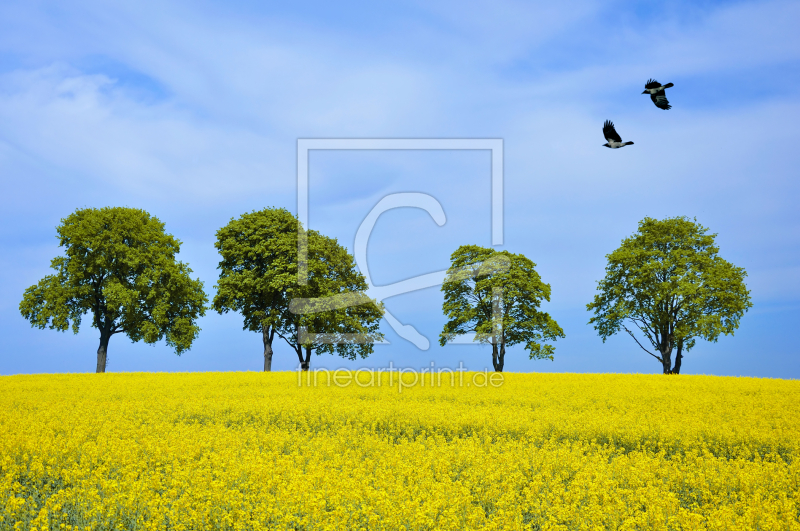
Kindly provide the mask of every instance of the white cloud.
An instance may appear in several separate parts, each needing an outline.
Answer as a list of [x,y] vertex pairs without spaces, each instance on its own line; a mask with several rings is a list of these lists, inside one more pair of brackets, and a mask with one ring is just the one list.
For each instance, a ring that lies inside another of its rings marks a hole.
[[81,173],[96,184],[103,183],[137,194],[161,193],[205,197],[241,193],[246,190],[287,189],[286,177],[291,174],[291,165],[276,163],[274,153],[279,142],[241,129],[221,127],[206,123],[168,102],[144,105],[131,98],[114,80],[102,75],[86,75],[61,64],[31,71],[19,71],[0,76],[0,135],[17,148],[61,167]]

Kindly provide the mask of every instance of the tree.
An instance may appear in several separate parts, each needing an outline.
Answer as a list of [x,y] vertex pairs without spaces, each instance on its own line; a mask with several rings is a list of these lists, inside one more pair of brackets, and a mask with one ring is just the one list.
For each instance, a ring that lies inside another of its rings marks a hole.
[[286,291],[297,282],[297,219],[285,209],[268,208],[242,215],[238,220],[233,219],[216,233],[215,247],[222,257],[218,267],[220,274],[213,303],[214,310],[221,314],[230,311],[240,312],[244,318],[243,329],[261,333],[264,349],[264,371],[271,371],[273,352],[272,346],[276,331],[285,325],[289,301]]
[[[716,342],[720,334],[732,335],[744,313],[752,306],[748,291],[743,281],[746,275],[745,269],[734,266],[717,255],[719,248],[714,245],[716,234],[706,235],[708,229],[685,217],[668,218],[660,221],[647,217],[639,223],[638,233],[624,240],[619,248],[607,256],[606,277],[597,284],[599,292],[586,308],[596,314],[590,321],[604,341],[622,329],[630,335],[642,349],[661,363],[664,374],[679,374],[684,350],[688,352],[693,347],[697,337]],[[627,321],[634,324],[657,353],[647,350],[632,331],[623,324]],[[677,348],[675,366],[671,365],[672,348]]]
[[304,371],[309,370],[311,353],[315,350],[318,355],[323,353],[336,354],[347,359],[365,358],[373,352],[373,343],[385,337],[378,332],[379,322],[383,315],[383,305],[364,294],[368,287],[363,275],[356,270],[353,258],[337,241],[310,230],[308,234],[307,268],[308,276],[306,285],[295,284],[289,291],[291,299],[290,316],[279,335],[293,348]]
[[492,358],[494,370],[500,373],[503,369],[506,347],[524,343],[531,359],[553,358],[555,348],[541,342],[565,337],[563,330],[549,314],[538,310],[542,300],[550,301],[551,285],[543,283],[535,268],[535,264],[523,255],[474,246],[460,246],[451,256],[451,265],[441,289],[444,293],[443,311],[448,319],[441,334],[439,344],[443,346],[457,335],[475,332],[475,341],[492,344]]
[[106,372],[108,342],[114,334],[123,333],[134,342],[141,340],[151,344],[164,338],[178,355],[190,348],[200,329],[194,321],[204,314],[207,300],[201,280],[190,279],[191,268],[175,260],[181,242],[165,232],[163,223],[143,210],[119,207],[100,209],[79,209],[65,219],[57,229],[60,246],[65,247],[66,256],[53,259],[50,266],[58,272],[46,277],[26,290],[19,308],[22,315],[36,327],[66,331],[71,325],[74,333],[78,333],[82,317],[87,311],[92,313],[92,326],[100,330],[100,343],[97,352],[96,373]]
[[[356,306],[339,307],[326,297],[338,294],[340,303],[342,296],[357,295],[367,289],[366,281],[354,268],[353,258],[336,241],[302,228],[296,218],[284,209],[269,208],[243,215],[218,231],[215,246],[223,257],[219,264],[220,274],[213,306],[217,312],[238,311],[244,316],[244,329],[261,333],[264,346],[264,371],[271,370],[275,334],[286,340],[296,353],[303,368],[308,369],[311,351],[336,353],[354,359],[356,352],[364,357],[372,352],[372,345],[341,343],[343,334],[368,334],[369,341],[381,336],[375,332],[382,312],[372,300],[361,294]],[[307,240],[307,283],[301,285],[298,281],[298,230],[305,232]],[[309,341],[304,332],[328,334],[324,343]],[[296,298],[296,303],[291,311],[290,306]]]

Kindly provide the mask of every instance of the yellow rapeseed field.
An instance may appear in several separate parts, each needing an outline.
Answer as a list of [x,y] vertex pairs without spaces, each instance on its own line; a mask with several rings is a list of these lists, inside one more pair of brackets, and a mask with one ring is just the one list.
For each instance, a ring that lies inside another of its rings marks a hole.
[[322,374],[314,387],[294,373],[134,373],[15,376],[0,377],[0,530],[181,530],[204,529],[379,530],[467,529],[598,530],[800,530],[800,382],[791,380],[653,375],[505,374],[501,385],[476,386],[483,374],[466,373],[451,386],[449,378],[401,388],[385,374],[371,386],[362,372],[360,385],[328,386]]

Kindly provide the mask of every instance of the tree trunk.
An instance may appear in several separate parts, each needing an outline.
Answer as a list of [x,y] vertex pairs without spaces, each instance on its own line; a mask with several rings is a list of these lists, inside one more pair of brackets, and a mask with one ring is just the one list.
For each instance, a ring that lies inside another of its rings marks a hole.
[[503,372],[504,364],[505,350],[505,346],[504,342],[500,344],[500,346],[498,360],[498,368],[496,372]]
[[305,359],[301,362],[301,367],[303,371],[308,371],[310,366],[311,348],[312,347],[305,347],[305,353],[306,351]]
[[677,346],[677,351],[676,355],[675,364],[671,371],[672,374],[680,374],[681,365],[682,357],[682,353],[683,339],[679,339]]
[[505,349],[505,345],[503,344],[500,345],[499,349],[496,343],[492,345],[492,357],[493,367],[496,372],[503,372],[504,362]]
[[672,345],[669,337],[664,334],[660,345],[659,351],[661,355],[663,374],[671,374],[671,361]]
[[107,361],[107,350],[111,334],[110,334],[102,330],[101,329],[100,344],[97,351],[97,358],[96,373],[104,373],[106,369]]
[[661,353],[663,374],[671,374],[671,348],[662,348]]
[[271,371],[271,367],[273,354],[272,343],[274,335],[274,329],[271,334],[267,332],[269,327],[262,327],[262,336],[264,347],[264,366],[263,371],[267,372]]

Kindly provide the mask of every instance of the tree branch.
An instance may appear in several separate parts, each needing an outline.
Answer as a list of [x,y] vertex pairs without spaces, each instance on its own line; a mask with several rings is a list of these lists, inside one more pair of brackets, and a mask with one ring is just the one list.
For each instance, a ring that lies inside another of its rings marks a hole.
[[623,328],[636,342],[642,349],[643,350],[658,360],[663,363],[663,359],[653,354],[642,346],[641,344],[635,336],[627,327],[623,326]]
[[657,341],[653,338],[657,338],[657,331],[650,328],[645,320],[641,318],[630,318],[633,322],[643,333],[655,348],[657,348]]
[[295,343],[289,338],[288,338],[279,331],[276,330],[277,335],[284,340],[295,350],[296,354],[298,350]]

